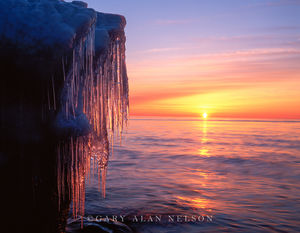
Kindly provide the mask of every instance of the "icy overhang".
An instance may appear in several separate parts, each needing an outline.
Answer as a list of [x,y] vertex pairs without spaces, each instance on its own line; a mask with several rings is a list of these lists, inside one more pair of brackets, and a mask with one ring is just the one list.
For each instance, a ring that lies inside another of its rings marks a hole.
[[110,36],[122,34],[126,23],[124,16],[110,14],[98,13],[95,10],[87,8],[87,4],[80,1],[74,1],[71,3],[58,0],[7,0],[0,2],[0,49],[2,58],[8,54],[14,54],[19,63],[24,63],[24,57],[32,57],[32,65],[36,65],[36,62],[50,62],[56,60],[60,57],[69,53],[74,48],[81,38],[85,37],[93,26],[96,26],[95,37],[95,46],[96,53],[104,49],[109,45]]

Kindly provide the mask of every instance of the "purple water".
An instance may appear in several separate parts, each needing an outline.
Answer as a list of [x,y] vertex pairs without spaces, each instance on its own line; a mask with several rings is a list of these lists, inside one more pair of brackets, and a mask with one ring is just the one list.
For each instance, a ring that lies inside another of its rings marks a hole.
[[[86,216],[126,215],[128,219],[126,223],[136,232],[262,232],[300,232],[300,121],[260,121],[216,120],[140,119],[132,119],[124,135],[121,146],[115,145],[113,155],[110,159],[106,180],[106,198],[101,198],[96,181],[86,186]],[[212,221],[183,221],[185,215],[191,220],[191,216],[213,216]],[[134,216],[144,216],[145,222],[132,222]],[[150,221],[148,216],[162,216],[162,221]],[[168,216],[175,216],[180,215],[179,221],[170,222]]]

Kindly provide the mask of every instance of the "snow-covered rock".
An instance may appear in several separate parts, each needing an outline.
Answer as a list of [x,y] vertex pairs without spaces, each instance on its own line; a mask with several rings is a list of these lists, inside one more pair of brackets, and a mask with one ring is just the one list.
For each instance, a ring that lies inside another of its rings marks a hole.
[[[42,99],[44,104],[53,106],[48,108],[54,111],[56,115],[61,116],[59,109],[68,101],[74,98],[79,98],[83,89],[79,88],[87,79],[91,80],[96,78],[93,73],[97,74],[104,69],[104,64],[110,55],[110,64],[105,65],[107,70],[117,55],[112,49],[118,49],[112,46],[117,40],[120,59],[114,66],[118,66],[113,72],[107,73],[105,79],[109,81],[117,77],[117,69],[123,70],[121,74],[126,80],[122,83],[128,88],[125,65],[125,41],[124,28],[127,22],[123,16],[110,14],[99,13],[92,9],[87,8],[87,4],[80,1],[74,1],[70,3],[58,0],[7,0],[0,2],[0,51],[1,71],[8,80],[2,80],[3,89],[17,88],[18,84],[24,88],[32,89],[31,93],[22,94],[24,99],[28,98],[30,94]],[[73,119],[58,119],[56,126],[62,129],[70,130],[80,134],[87,131],[81,127],[88,125],[83,122],[85,118],[82,114],[83,109],[78,108],[76,99],[77,117],[73,114]],[[70,74],[82,81],[75,83],[77,92],[68,93],[67,86],[71,85]],[[17,70],[13,83],[9,83],[13,75],[7,67],[12,67]],[[89,67],[83,65],[89,61]],[[42,87],[44,93],[39,93]],[[75,108],[70,105],[66,108]],[[80,120],[77,125],[76,120]]]
[[0,34],[1,38],[0,42],[1,50],[9,49],[9,46],[16,48],[20,53],[29,54],[33,57],[44,55],[49,59],[54,59],[60,56],[68,50],[73,48],[78,40],[86,35],[96,20],[97,14],[94,10],[82,7],[77,4],[72,4],[56,0],[8,0],[0,2]]
[[[124,16],[109,14],[99,13],[92,9],[87,8],[87,4],[80,1],[74,1],[70,3],[59,0],[0,0],[0,109],[1,113],[0,122],[0,138],[1,142],[0,161],[7,161],[11,166],[1,166],[1,170],[6,172],[5,176],[12,177],[17,176],[13,182],[22,180],[20,176],[25,174],[22,185],[26,183],[25,196],[35,196],[35,191],[30,189],[33,180],[38,180],[34,189],[45,190],[43,197],[39,197],[40,203],[34,203],[37,199],[26,200],[29,204],[26,208],[31,208],[48,203],[47,210],[58,203],[65,202],[69,196],[66,194],[70,191],[73,198],[73,207],[75,214],[84,214],[84,188],[85,176],[89,169],[89,161],[93,160],[99,171],[106,168],[109,152],[108,139],[114,132],[120,133],[126,121],[128,113],[128,81],[125,60],[125,38],[124,29],[126,22]],[[31,171],[26,174],[27,168],[21,166],[23,173],[14,174],[11,169],[5,169],[16,164],[23,164],[24,160],[29,161],[35,161]],[[54,227],[44,222],[45,218],[33,220],[37,223],[41,222],[47,227]],[[54,171],[58,172],[57,181],[53,177]],[[53,213],[52,220],[57,221],[57,216]],[[25,215],[31,211],[22,211],[21,216]],[[55,159],[49,157],[58,155],[57,164]],[[30,221],[26,218],[21,226]]]

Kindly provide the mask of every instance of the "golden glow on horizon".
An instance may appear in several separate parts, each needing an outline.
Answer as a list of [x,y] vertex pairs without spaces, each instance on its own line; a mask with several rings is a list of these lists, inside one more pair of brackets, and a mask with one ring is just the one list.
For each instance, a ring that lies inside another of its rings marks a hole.
[[150,59],[145,63],[139,61],[129,64],[130,90],[131,115],[133,116],[200,117],[206,110],[215,117],[234,118],[255,118],[300,119],[300,93],[298,89],[300,82],[300,69],[298,65],[300,57],[300,50],[285,49],[279,48],[271,49],[252,49],[240,52],[234,51],[229,53],[211,54],[195,56],[170,57],[162,59],[156,58]]
[[206,112],[202,114],[203,118],[206,119],[208,115]]
[[291,81],[269,83],[268,86],[256,85],[249,84],[248,87],[227,88],[208,91],[204,93],[189,95],[166,96],[166,93],[162,91],[160,95],[155,96],[150,94],[148,99],[139,96],[131,98],[131,115],[136,116],[163,116],[186,117],[197,117],[202,116],[205,120],[203,113],[208,111],[216,117],[235,118],[283,118],[300,119],[300,95],[297,88],[300,84],[300,81],[293,80]]

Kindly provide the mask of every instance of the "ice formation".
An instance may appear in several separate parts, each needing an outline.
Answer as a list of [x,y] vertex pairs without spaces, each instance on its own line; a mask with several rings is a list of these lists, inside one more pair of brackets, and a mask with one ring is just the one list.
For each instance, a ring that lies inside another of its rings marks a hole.
[[[65,85],[63,90],[61,108],[57,119],[59,127],[69,127],[73,129],[82,128],[75,125],[84,125],[80,122],[87,120],[90,128],[88,135],[82,136],[75,138],[71,137],[68,143],[63,142],[65,146],[60,146],[58,150],[58,161],[59,165],[58,170],[58,187],[60,199],[65,195],[65,188],[61,180],[66,179],[69,186],[69,192],[72,196],[73,204],[73,217],[84,216],[85,178],[90,176],[91,164],[93,170],[97,170],[99,184],[101,183],[102,196],[105,196],[105,183],[106,169],[109,153],[109,138],[113,140],[114,134],[121,135],[123,127],[127,120],[128,110],[128,82],[125,61],[125,38],[123,32],[117,31],[110,25],[108,30],[106,24],[102,20],[106,17],[113,19],[115,16],[98,13],[98,19],[95,27],[91,27],[90,31],[73,50],[71,69],[64,75],[65,79]],[[69,173],[65,171],[65,167],[71,164],[71,170]],[[95,48],[95,37],[98,44]],[[121,22],[125,27],[124,18]],[[102,40],[102,44],[98,43]],[[60,164],[63,160],[64,164]]]
[[[59,0],[9,0],[0,2],[0,59],[19,69],[14,76],[18,78],[19,91],[15,102],[5,100],[13,96],[8,90],[16,86],[7,78],[1,80],[1,110],[16,112],[24,119],[36,119],[19,126],[14,126],[15,131],[5,125],[17,125],[19,118],[11,118],[9,114],[2,114],[1,123],[1,129],[7,130],[17,143],[23,144],[38,143],[45,141],[49,141],[56,146],[57,160],[57,190],[59,206],[67,197],[73,200],[73,213],[75,217],[84,215],[85,185],[86,180],[90,175],[90,169],[95,170],[102,181],[102,192],[105,196],[105,180],[106,170],[109,154],[109,140],[115,135],[121,135],[122,130],[127,121],[128,111],[128,81],[125,60],[125,38],[124,29],[126,22],[124,16],[100,13],[88,8],[85,3],[78,1],[70,3]],[[27,134],[26,143],[24,137],[18,136],[23,131]],[[27,106],[29,111],[23,111]]]

